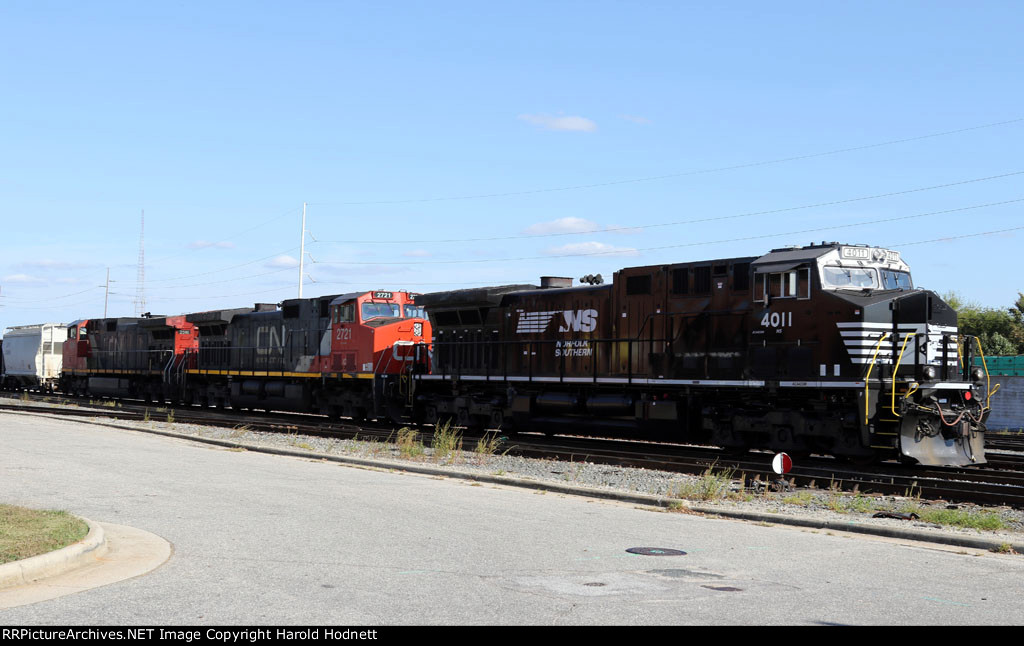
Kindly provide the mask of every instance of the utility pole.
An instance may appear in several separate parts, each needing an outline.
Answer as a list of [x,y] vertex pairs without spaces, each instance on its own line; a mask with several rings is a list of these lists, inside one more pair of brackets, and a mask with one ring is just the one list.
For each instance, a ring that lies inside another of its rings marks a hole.
[[302,221],[302,227],[300,243],[300,258],[299,273],[298,298],[302,299],[302,294],[304,270],[304,250],[306,227],[306,213],[307,203],[303,202]]
[[144,209],[141,213],[141,223],[138,262],[136,287],[135,310],[136,316],[142,316],[145,310],[145,306],[144,283],[145,279],[144,240]]
[[106,270],[105,296],[104,313],[104,318],[107,318],[108,303],[109,293],[109,281],[110,283],[109,274],[109,266]]

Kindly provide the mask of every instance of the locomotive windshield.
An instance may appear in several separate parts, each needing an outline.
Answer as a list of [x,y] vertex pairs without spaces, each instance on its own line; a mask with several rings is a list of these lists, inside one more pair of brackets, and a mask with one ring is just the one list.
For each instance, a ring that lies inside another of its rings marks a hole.
[[426,318],[425,309],[421,306],[410,305],[408,304],[404,306],[404,318]]
[[852,267],[826,266],[822,269],[822,283],[825,288],[840,289],[881,289],[886,290],[909,289],[913,288],[911,277],[908,272],[885,269],[876,270],[870,267]]
[[872,268],[850,268],[834,266],[825,266],[822,272],[822,281],[824,286],[839,289],[845,288],[852,289],[879,289],[879,281],[876,271]]
[[909,272],[895,271],[882,268],[881,273],[883,289],[912,289],[913,285]]
[[361,311],[363,322],[377,318],[400,318],[400,305],[392,303],[382,303],[366,302],[362,304]]

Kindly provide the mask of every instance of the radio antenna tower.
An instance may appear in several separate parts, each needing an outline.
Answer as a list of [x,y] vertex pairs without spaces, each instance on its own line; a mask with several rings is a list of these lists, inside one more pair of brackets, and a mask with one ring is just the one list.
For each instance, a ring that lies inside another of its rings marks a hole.
[[136,294],[134,304],[136,316],[141,316],[145,310],[145,298],[144,291],[145,271],[144,248],[144,210],[142,210],[141,217],[140,239],[139,246],[136,288]]

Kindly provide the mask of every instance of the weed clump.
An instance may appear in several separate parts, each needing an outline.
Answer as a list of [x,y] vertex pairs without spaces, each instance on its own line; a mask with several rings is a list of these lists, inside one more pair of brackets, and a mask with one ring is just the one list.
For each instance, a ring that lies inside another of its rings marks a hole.
[[737,472],[732,468],[716,471],[715,465],[711,465],[705,472],[695,480],[688,480],[674,485],[668,494],[672,497],[708,501],[724,499],[730,497],[732,485]]
[[421,457],[425,451],[423,443],[419,438],[419,433],[411,428],[406,427],[399,430],[397,435],[396,446],[398,447],[399,453],[402,457],[410,459]]
[[458,461],[462,451],[463,442],[461,428],[453,426],[450,420],[443,423],[437,424],[434,431],[431,444],[433,451],[433,456],[434,460],[439,462],[444,459],[448,459],[450,464]]

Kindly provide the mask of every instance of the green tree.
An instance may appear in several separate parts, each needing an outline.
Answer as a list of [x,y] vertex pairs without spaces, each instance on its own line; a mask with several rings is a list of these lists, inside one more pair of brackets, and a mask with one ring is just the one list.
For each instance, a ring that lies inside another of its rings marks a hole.
[[1014,307],[1004,309],[983,307],[976,303],[966,299],[956,292],[951,292],[943,296],[944,300],[958,312],[958,325],[960,333],[976,336],[980,339],[986,355],[1009,355],[1024,354],[1024,294],[1020,294]]

